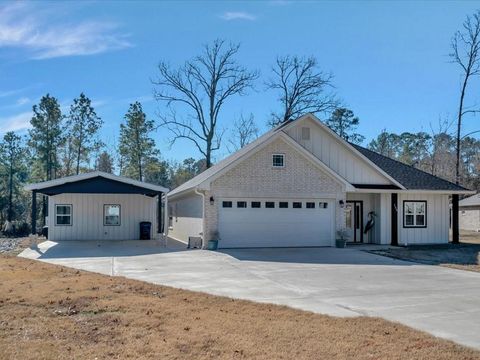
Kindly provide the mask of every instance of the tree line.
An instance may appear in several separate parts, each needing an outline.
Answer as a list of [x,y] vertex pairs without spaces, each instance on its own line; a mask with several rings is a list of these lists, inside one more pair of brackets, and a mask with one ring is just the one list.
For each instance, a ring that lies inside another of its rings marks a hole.
[[[129,107],[120,126],[118,143],[108,146],[102,142],[99,134],[104,122],[96,112],[91,100],[83,93],[73,100],[65,115],[57,98],[46,93],[32,109],[31,128],[26,136],[8,131],[0,142],[0,224],[16,220],[23,224],[29,219],[29,195],[22,190],[24,183],[50,180],[94,170],[103,171],[174,188],[213,165],[216,151],[223,149],[233,153],[259,136],[258,126],[252,114],[243,114],[226,125],[225,105],[235,98],[249,94],[253,90],[273,91],[277,96],[277,102],[266,124],[271,127],[294,119],[307,112],[315,113],[337,134],[348,141],[359,144],[366,138],[357,132],[360,120],[344,103],[335,92],[333,75],[321,69],[316,57],[279,56],[272,65],[270,75],[261,83],[259,71],[245,67],[237,61],[240,45],[216,40],[204,46],[201,53],[176,67],[163,60],[159,63],[156,75],[151,81],[155,98],[159,105],[156,118],[147,117],[140,102],[134,102]],[[451,61],[459,66],[462,82],[456,119],[450,123],[441,123],[437,131],[395,134],[384,130],[367,145],[370,149],[435,175],[475,189],[480,189],[479,179],[480,163],[479,157],[480,143],[472,136],[475,132],[464,134],[461,127],[468,116],[477,114],[480,110],[465,104],[471,81],[480,74],[480,16],[477,12],[466,20],[461,31],[455,33],[451,46]],[[164,159],[152,138],[159,127],[169,130],[171,147],[180,139],[189,141],[200,154],[200,159],[188,158],[179,162]],[[43,217],[46,213],[46,199],[39,211]],[[25,224],[16,227],[28,230]],[[450,131],[450,125],[455,126],[455,131]]]

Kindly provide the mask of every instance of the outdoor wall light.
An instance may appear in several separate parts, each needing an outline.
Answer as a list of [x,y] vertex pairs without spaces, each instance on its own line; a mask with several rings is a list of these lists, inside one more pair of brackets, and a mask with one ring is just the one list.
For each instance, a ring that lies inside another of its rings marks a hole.
[[344,208],[344,201],[342,200],[339,201],[340,208]]
[[210,205],[213,205],[214,203],[214,198],[212,195],[209,200],[210,201]]

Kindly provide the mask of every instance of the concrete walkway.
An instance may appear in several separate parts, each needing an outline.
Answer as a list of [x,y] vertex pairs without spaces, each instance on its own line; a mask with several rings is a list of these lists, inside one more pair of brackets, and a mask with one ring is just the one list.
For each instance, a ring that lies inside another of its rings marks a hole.
[[189,250],[171,244],[166,248],[156,241],[104,242],[67,242],[57,243],[46,241],[37,247],[25,250],[18,256],[110,275],[121,276],[174,287],[260,302],[274,303],[319,313],[337,316],[375,316],[398,322],[462,344],[480,349],[480,273],[471,272],[405,262],[364,252],[361,247],[342,249],[329,248],[243,249],[219,251]]

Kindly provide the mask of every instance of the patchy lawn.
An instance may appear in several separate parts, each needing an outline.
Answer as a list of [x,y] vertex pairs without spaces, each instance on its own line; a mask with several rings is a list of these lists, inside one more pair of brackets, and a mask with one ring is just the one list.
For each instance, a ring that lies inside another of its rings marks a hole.
[[480,353],[445,340],[438,339],[426,334],[401,325],[374,318],[337,318],[309,313],[275,305],[259,304],[170,288],[117,277],[110,277],[13,257],[1,256],[0,261],[0,359],[54,359],[61,358],[90,359],[154,359],[211,359],[215,358],[242,359],[344,359],[348,358],[363,359],[480,359]]
[[462,231],[460,235],[460,244],[428,245],[422,245],[376,250],[370,252],[398,259],[417,262],[432,265],[437,265],[464,270],[480,272],[480,233],[476,232],[470,232]]

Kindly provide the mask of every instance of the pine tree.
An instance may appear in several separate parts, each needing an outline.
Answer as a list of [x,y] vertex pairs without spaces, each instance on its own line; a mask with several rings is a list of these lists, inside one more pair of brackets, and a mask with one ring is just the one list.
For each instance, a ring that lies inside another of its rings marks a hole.
[[57,171],[59,166],[57,149],[61,146],[64,140],[62,136],[62,122],[63,118],[61,113],[60,106],[57,99],[48,94],[41,98],[39,105],[33,105],[33,116],[31,120],[32,129],[28,131],[30,136],[29,145],[33,148],[35,155],[35,161],[39,168],[39,177],[44,180],[50,180],[56,178]]
[[25,181],[26,173],[26,164],[27,150],[24,145],[23,140],[21,137],[13,132],[7,132],[0,143],[0,160],[2,167],[2,179],[4,179],[6,183],[4,188],[7,201],[7,220],[10,221],[14,220],[15,210],[14,199],[20,190],[21,184]]
[[112,156],[106,151],[102,151],[104,152],[101,152],[96,161],[96,170],[108,173],[113,173],[113,168],[114,168]]
[[363,142],[365,137],[355,132],[355,131],[359,124],[359,118],[354,116],[353,111],[345,108],[336,108],[332,113],[330,117],[326,122],[326,125],[335,132],[342,138],[346,140],[357,144]]
[[130,107],[125,117],[125,124],[121,124],[120,131],[119,151],[122,161],[120,172],[123,175],[142,181],[144,178],[144,172],[146,165],[151,157],[157,156],[160,152],[155,147],[155,142],[149,135],[154,129],[154,122],[151,120],[147,120],[146,116],[139,101],[129,106]]
[[70,113],[68,119],[69,139],[70,137],[75,154],[76,174],[79,174],[82,161],[87,161],[91,152],[99,147],[99,142],[95,136],[103,123],[100,117],[99,118],[91,104],[91,100],[82,92],[78,98],[76,98],[70,108]]

